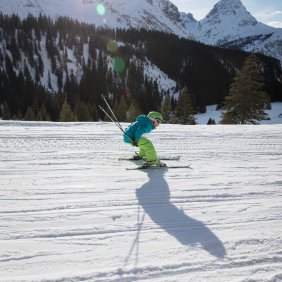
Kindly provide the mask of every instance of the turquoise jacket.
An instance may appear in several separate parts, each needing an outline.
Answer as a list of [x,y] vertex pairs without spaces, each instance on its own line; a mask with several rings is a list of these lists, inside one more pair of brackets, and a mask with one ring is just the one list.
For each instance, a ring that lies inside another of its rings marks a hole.
[[[132,140],[134,140],[138,142],[143,134],[151,132],[154,128],[154,127],[150,119],[150,118],[145,115],[141,115],[137,117],[135,122],[131,124],[128,128],[126,128],[124,136],[124,142],[129,143],[131,143]],[[129,138],[130,136],[130,140]]]

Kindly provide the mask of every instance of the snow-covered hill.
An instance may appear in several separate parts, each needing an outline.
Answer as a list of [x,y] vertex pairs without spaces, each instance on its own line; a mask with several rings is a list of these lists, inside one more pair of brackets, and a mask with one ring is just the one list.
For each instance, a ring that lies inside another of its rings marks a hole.
[[140,281],[167,282],[178,281],[241,282],[245,281],[277,282],[282,280],[282,264],[281,173],[282,125],[244,126],[197,126],[163,125],[148,136],[154,143],[160,156],[180,155],[182,160],[175,162],[183,164],[191,163],[193,169],[142,171],[126,171],[124,167],[133,167],[137,164],[125,161],[118,161],[118,157],[131,155],[135,150],[124,143],[118,129],[112,123],[51,123],[0,121],[0,272],[0,281],[90,281],[117,281],[121,282]]
[[274,28],[258,22],[246,9],[243,5],[240,0],[220,0],[205,18],[200,21],[194,19],[192,14],[180,13],[175,5],[168,0],[117,0],[113,1],[105,0],[24,0],[0,0],[0,11],[6,14],[18,14],[22,17],[26,17],[29,13],[37,17],[40,13],[44,13],[52,17],[63,16],[68,16],[83,21],[113,28],[119,27],[122,28],[141,28],[157,30],[176,34],[182,37],[191,38],[207,44],[237,48],[248,51],[253,51],[276,57],[282,62],[282,29]]

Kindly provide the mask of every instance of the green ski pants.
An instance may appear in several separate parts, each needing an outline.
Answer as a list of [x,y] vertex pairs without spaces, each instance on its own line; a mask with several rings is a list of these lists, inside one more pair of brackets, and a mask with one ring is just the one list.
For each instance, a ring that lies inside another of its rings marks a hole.
[[155,161],[157,160],[157,156],[156,151],[151,141],[144,137],[141,137],[139,141],[138,142],[138,146],[140,150],[139,152],[139,156],[142,158],[146,158],[146,160],[150,162],[151,161]]

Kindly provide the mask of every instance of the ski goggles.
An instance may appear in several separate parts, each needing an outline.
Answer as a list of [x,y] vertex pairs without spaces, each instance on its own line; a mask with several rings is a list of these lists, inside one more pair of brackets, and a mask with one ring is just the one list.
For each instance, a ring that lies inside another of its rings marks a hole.
[[157,125],[158,127],[161,122],[161,120],[157,118],[153,118],[152,121],[153,119],[153,124],[154,128],[157,128]]

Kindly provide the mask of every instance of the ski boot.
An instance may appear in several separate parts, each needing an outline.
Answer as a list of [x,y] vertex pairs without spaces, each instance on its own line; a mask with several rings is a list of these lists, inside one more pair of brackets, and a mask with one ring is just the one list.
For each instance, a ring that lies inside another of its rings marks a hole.
[[134,160],[142,160],[143,158],[139,156],[139,155],[136,151],[135,154],[132,158]]
[[167,167],[165,166],[167,165],[159,160],[156,160],[152,161],[145,161],[144,166],[151,167]]

